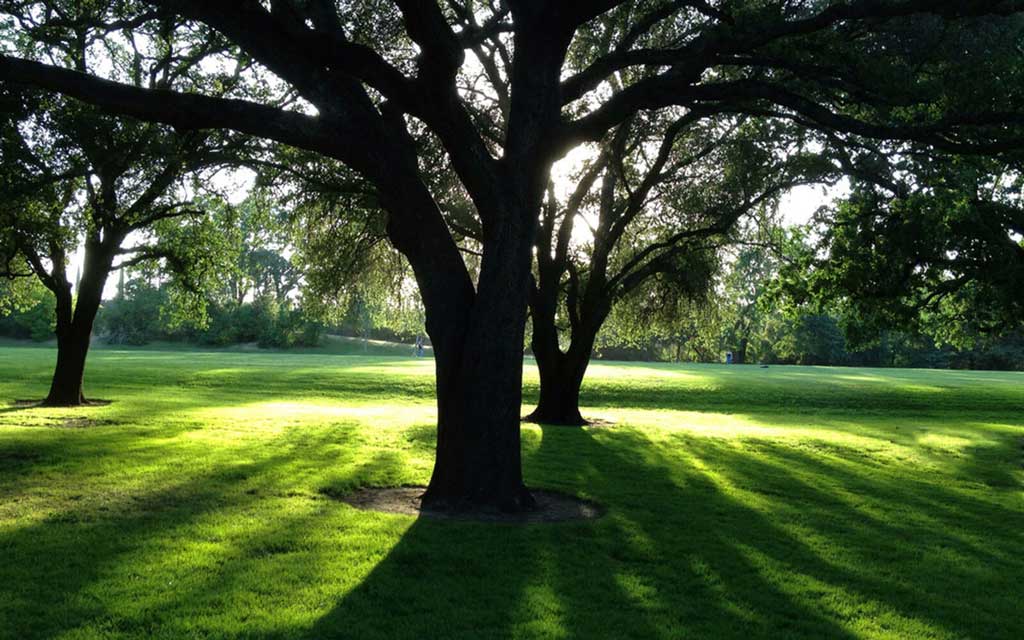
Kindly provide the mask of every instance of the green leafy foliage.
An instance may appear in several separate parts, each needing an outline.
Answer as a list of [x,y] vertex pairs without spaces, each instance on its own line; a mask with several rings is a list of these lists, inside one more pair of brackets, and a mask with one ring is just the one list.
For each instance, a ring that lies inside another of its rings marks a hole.
[[19,279],[6,281],[0,280],[0,335],[22,339],[30,339],[34,341],[52,340],[55,326],[54,309],[56,303],[52,293],[35,280]]
[[166,288],[153,286],[142,277],[127,281],[117,298],[105,303],[97,318],[97,331],[110,344],[142,345],[161,338],[166,339],[172,330],[162,322],[162,312],[168,305],[168,293]]
[[894,193],[869,180],[857,181],[850,196],[819,216],[815,229],[820,238],[814,251],[807,251],[787,275],[794,298],[839,306],[846,315],[859,319],[849,327],[852,341],[868,344],[881,329],[900,327],[927,333],[938,341],[966,347],[1021,330],[1024,321],[1024,208],[1020,205],[1021,175],[1018,165],[987,159],[972,158],[942,161],[925,159],[902,162],[895,168],[910,172]]
[[242,302],[210,300],[205,303],[203,324],[183,323],[172,314],[176,303],[172,300],[173,285],[166,283],[156,287],[143,278],[129,280],[125,288],[125,295],[105,303],[97,322],[97,333],[109,344],[142,345],[154,342],[182,342],[219,346],[253,343],[266,348],[314,347],[322,343],[323,325],[303,309],[288,300],[280,302],[269,296],[261,296]]

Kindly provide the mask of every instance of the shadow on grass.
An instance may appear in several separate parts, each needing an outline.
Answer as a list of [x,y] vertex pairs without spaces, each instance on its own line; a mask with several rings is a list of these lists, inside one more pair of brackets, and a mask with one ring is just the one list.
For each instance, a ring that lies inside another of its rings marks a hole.
[[[1016,638],[1024,634],[1016,608],[1023,596],[1022,511],[1004,508],[1012,492],[975,490],[899,466],[889,468],[852,449],[809,451],[769,440],[709,438],[671,432],[656,440],[628,428],[603,429],[525,428],[526,473],[535,483],[599,501],[609,510],[601,521],[517,526],[423,520],[359,512],[317,495],[316,488],[396,483],[407,471],[394,451],[331,447],[332,441],[359,437],[356,425],[316,434],[297,430],[272,443],[270,454],[225,450],[165,486],[105,496],[99,504],[74,501],[36,521],[0,531],[0,573],[0,637],[49,637],[84,628],[95,634],[283,638],[566,637],[595,638],[757,637],[850,638],[868,635]],[[147,447],[143,437],[95,433],[93,445],[63,451],[61,437],[37,447],[4,448],[10,457],[39,455],[23,464],[53,464],[46,473],[87,472],[89,460],[169,475],[175,463],[193,452],[189,447]],[[981,446],[965,450],[959,473],[973,479],[982,465],[1003,455],[1001,444],[997,455]],[[432,446],[432,428],[420,426],[407,430],[404,441],[418,451]]]
[[1016,578],[1024,569],[1019,551],[1024,523],[1019,512],[1001,514],[1000,503],[923,478],[908,478],[853,459],[823,458],[778,444],[681,437],[658,443],[630,430],[574,430],[544,427],[526,461],[533,477],[561,477],[554,489],[584,491],[610,508],[607,517],[595,523],[509,527],[416,521],[371,573],[301,637],[333,637],[359,630],[359,637],[417,638],[444,635],[467,637],[538,636],[594,638],[755,637],[853,638],[868,635],[1017,638],[1024,632],[1016,607],[1024,593]]
[[[274,593],[287,599],[294,597],[286,582],[311,581],[327,549],[304,539],[311,530],[322,529],[344,508],[315,491],[327,468],[341,467],[345,470],[329,474],[335,484],[358,484],[401,474],[401,460],[384,450],[353,463],[357,450],[338,456],[324,452],[325,439],[337,440],[337,432],[281,441],[270,456],[251,451],[233,452],[243,458],[232,461],[230,453],[198,470],[182,467],[180,481],[173,481],[175,461],[187,458],[185,449],[165,447],[121,453],[121,464],[156,476],[155,483],[144,483],[133,489],[118,481],[115,492],[70,493],[60,501],[55,494],[65,487],[46,489],[46,510],[32,512],[32,520],[0,530],[0,638],[49,638],[74,629],[83,634],[145,636],[157,629],[173,638],[194,635],[197,614],[207,622],[226,610],[229,636],[244,630],[247,617],[262,636],[275,621],[253,615],[252,600],[257,594]],[[77,457],[63,457],[47,447],[21,448],[22,456],[63,466],[66,471],[85,472],[75,468]],[[38,486],[28,483],[4,498],[16,501],[33,501],[34,489],[49,486],[45,470],[33,469]],[[114,452],[104,447],[131,441],[120,433],[101,439],[92,450]],[[301,549],[307,553],[301,572],[288,564]]]
[[42,408],[42,399],[32,400],[26,400],[18,399],[4,406],[0,406],[0,414],[14,413],[33,409]]
[[[98,507],[90,505],[75,509],[55,510],[36,522],[0,532],[0,551],[17,561],[3,563],[0,567],[0,615],[6,622],[0,636],[14,638],[53,637],[88,623],[94,626],[118,625],[109,612],[115,603],[90,593],[92,587],[120,568],[125,558],[135,557],[173,530],[188,526],[228,503],[222,494],[225,482],[238,477],[238,467],[148,492],[123,495]],[[256,473],[271,466],[271,460],[246,466],[244,471]],[[142,566],[132,579],[148,579]]]
[[[1019,412],[1024,406],[1024,374],[1007,374],[1017,376],[1016,382],[1003,380],[985,387],[978,378],[972,380],[943,375],[949,372],[930,372],[934,377],[919,381],[886,371],[878,380],[866,380],[851,376],[836,375],[835,370],[799,371],[780,370],[761,375],[754,371],[730,371],[724,367],[719,370],[699,372],[702,376],[694,380],[676,380],[667,370],[668,377],[589,377],[584,381],[580,401],[584,407],[607,408],[622,407],[707,412],[763,411],[834,412],[865,411],[869,413],[900,411],[932,413],[945,411],[987,414]],[[537,381],[524,380],[524,402],[535,403],[538,396]],[[968,387],[962,386],[969,380],[975,384]]]

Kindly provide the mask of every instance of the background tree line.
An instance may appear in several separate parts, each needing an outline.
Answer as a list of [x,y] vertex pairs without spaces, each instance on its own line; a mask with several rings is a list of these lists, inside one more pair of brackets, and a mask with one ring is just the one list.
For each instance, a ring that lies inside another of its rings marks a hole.
[[[821,304],[797,304],[787,292],[796,282],[806,287],[807,273],[794,271],[794,257],[809,252],[804,229],[793,229],[738,243],[722,252],[723,263],[709,277],[706,290],[678,289],[668,294],[653,287],[617,303],[595,339],[594,359],[646,361],[720,363],[730,351],[736,364],[755,364],[1024,370],[1024,332],[1012,328],[994,335],[962,328],[952,340],[948,319],[936,312],[924,313],[912,323],[894,323],[880,328],[877,318],[862,318],[848,308],[837,313]],[[96,338],[107,344],[137,346],[163,342],[219,347],[251,343],[263,348],[320,347],[328,334],[411,344],[423,331],[423,310],[407,272],[363,274],[361,279],[351,280],[333,306],[305,303],[303,269],[286,213],[262,193],[243,202],[228,219],[237,224],[232,264],[213,287],[203,293],[203,312],[197,315],[177,299],[174,281],[138,268],[126,277],[122,271],[116,295],[103,303],[96,320]],[[43,342],[54,339],[54,295],[39,285],[22,289],[18,305],[0,318],[0,336]],[[532,331],[525,349],[531,354]],[[224,212],[213,216],[223,222]]]

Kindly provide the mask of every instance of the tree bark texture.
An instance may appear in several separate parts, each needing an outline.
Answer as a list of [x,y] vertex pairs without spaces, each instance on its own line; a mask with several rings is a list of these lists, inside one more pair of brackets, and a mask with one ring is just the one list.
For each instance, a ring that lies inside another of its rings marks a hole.
[[103,290],[113,261],[113,253],[97,240],[89,239],[86,243],[83,271],[76,299],[72,297],[70,284],[63,280],[56,288],[56,332],[58,347],[57,359],[49,393],[44,401],[44,406],[77,406],[86,403],[83,387],[85,366],[91,340],[93,325],[101,303]]

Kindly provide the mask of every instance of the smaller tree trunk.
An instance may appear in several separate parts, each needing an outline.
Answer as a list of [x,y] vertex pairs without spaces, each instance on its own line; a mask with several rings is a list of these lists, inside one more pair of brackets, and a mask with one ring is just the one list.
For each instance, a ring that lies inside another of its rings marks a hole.
[[747,351],[749,342],[747,338],[742,338],[739,342],[738,348],[735,354],[734,362],[737,364],[745,364],[747,359]]
[[[49,393],[43,404],[47,406],[77,406],[85,403],[83,385],[85,365],[90,345],[93,325],[101,303],[103,289],[113,261],[113,251],[103,248],[96,240],[86,240],[84,271],[79,282],[77,301],[73,300],[69,283],[64,283],[54,291],[57,300],[56,309],[56,332],[58,344],[57,360]],[[119,237],[112,241],[114,247]]]
[[562,352],[557,345],[557,333],[541,330],[538,335],[535,328],[533,348],[540,379],[540,390],[537,408],[525,419],[531,422],[553,425],[574,426],[582,426],[587,424],[579,409],[579,401],[580,391],[589,361],[595,336],[579,334],[579,328],[573,338],[573,343],[567,352]]
[[544,424],[570,426],[582,426],[587,424],[579,409],[579,398],[583,375],[577,373],[582,367],[570,365],[568,356],[560,354],[558,363],[553,366],[541,365],[538,359],[538,367],[541,373],[540,395],[537,408],[527,417],[528,421]]

